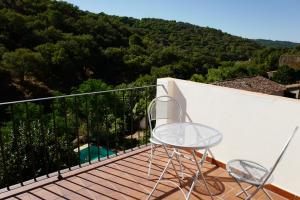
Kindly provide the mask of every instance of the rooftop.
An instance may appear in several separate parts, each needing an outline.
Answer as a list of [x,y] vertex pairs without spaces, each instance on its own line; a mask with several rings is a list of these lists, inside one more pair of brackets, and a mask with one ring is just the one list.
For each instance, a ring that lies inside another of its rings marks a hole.
[[214,85],[222,86],[232,88],[245,90],[254,92],[258,92],[262,93],[275,95],[280,94],[287,89],[284,86],[261,76],[255,76],[257,77],[252,77],[233,79],[234,80],[225,81],[214,83]]
[[[154,158],[154,163],[151,178],[147,178],[149,147],[145,147],[126,154],[97,163],[63,174],[64,180],[59,180],[50,178],[4,193],[0,194],[1,199],[6,197],[12,200],[18,199],[27,200],[38,199],[49,200],[68,199],[73,200],[88,199],[113,199],[117,200],[140,199],[146,199],[165,165],[166,157],[163,149],[158,149],[158,152]],[[228,199],[232,200],[241,198],[234,196],[240,190],[237,185],[224,169],[208,162],[204,164],[203,170],[210,186],[209,186],[216,199]],[[154,194],[152,199],[168,199],[172,200],[179,199],[183,199],[183,196],[177,187],[167,182],[163,182],[158,187]],[[188,189],[192,173],[196,170],[195,166],[191,161],[186,159],[182,161],[185,169],[185,181],[184,191]],[[201,183],[193,192],[191,199],[210,199]],[[171,181],[178,182],[172,169],[169,169],[165,178]],[[276,200],[283,200],[286,199],[274,193],[270,192],[271,196]],[[260,192],[255,199],[260,200],[268,199]],[[175,166],[179,169],[179,165]]]

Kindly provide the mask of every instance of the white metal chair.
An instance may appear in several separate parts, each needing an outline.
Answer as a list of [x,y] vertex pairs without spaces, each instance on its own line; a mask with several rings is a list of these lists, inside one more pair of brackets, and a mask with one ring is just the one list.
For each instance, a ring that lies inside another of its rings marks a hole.
[[[262,189],[262,190],[270,200],[272,200],[271,196],[270,196],[264,188],[264,185],[268,184],[272,182],[273,178],[272,174],[279,163],[283,157],[291,141],[295,135],[298,129],[298,125],[294,130],[292,134],[287,141],[280,154],[273,166],[269,169],[255,162],[247,160],[242,160],[238,159],[232,160],[228,162],[226,167],[228,172],[235,180],[240,187],[241,188],[241,192],[237,193],[236,196],[240,196],[243,192],[246,196],[246,200],[252,199],[251,198],[255,195],[256,195],[259,190]],[[241,184],[242,181],[251,185],[246,188],[244,189]],[[257,187],[256,188],[253,192],[249,194],[249,189],[253,187]]]
[[[160,96],[155,98],[150,102],[150,103],[148,107],[148,118],[150,129],[151,135],[150,139],[151,145],[151,150],[150,154],[149,159],[148,178],[150,176],[152,163],[152,159],[156,149],[159,146],[163,144],[154,138],[152,134],[152,130],[157,126],[162,124],[178,122],[182,122],[183,118],[182,113],[182,109],[179,103],[173,98],[169,96]],[[182,175],[183,177],[183,172],[180,158],[179,156],[180,154],[178,150],[175,151],[179,154],[175,155],[180,164]]]

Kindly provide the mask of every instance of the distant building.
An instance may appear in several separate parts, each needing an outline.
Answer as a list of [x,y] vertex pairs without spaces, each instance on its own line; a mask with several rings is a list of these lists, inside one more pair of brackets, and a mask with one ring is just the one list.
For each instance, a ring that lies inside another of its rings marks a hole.
[[250,91],[255,92],[263,93],[272,95],[283,96],[285,95],[286,88],[285,86],[278,83],[270,80],[261,76],[255,76],[257,77],[241,78],[226,81],[214,83],[214,85],[222,86],[232,88]]
[[281,66],[286,65],[296,70],[300,70],[300,55],[282,55],[281,57],[280,55],[279,64]]

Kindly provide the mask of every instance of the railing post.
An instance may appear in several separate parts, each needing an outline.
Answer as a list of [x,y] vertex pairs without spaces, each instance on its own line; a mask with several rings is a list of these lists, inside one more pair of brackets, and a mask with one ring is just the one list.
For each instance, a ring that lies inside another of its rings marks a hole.
[[148,88],[146,88],[145,91],[145,100],[146,104],[145,109],[145,127],[144,138],[146,146],[148,146]]
[[89,114],[90,114],[88,106],[88,100],[86,96],[85,98],[85,102],[86,118],[87,132],[88,148],[89,160],[89,164],[91,164],[91,157],[90,142],[90,130],[89,119],[90,121]]
[[99,144],[100,146],[99,131],[100,133],[99,128],[99,103],[98,96],[95,96],[95,101],[96,105],[95,112],[95,121],[94,119],[95,123],[94,124],[96,123],[96,125],[94,125],[96,127],[96,131],[95,131],[97,134],[96,138],[97,146],[97,153],[98,161],[102,160],[101,159],[100,149]]
[[43,108],[41,104],[39,104],[39,108],[40,128],[40,132],[42,137],[43,153],[44,161],[44,165],[46,173],[46,176],[49,177],[49,169],[48,165],[49,161],[48,152],[46,149],[47,145],[46,144],[46,137],[45,139],[46,135],[44,125]]
[[[124,107],[125,103],[124,96],[125,91],[123,89],[122,94],[122,100],[123,110],[122,108],[123,112],[123,120],[122,127],[123,131],[122,129],[123,133],[122,132],[123,135],[121,136],[124,136],[125,130],[125,122],[126,124],[125,117],[125,105]],[[123,153],[125,153],[125,148],[123,143]]]
[[117,107],[116,103],[117,99],[117,95],[115,93],[114,98],[114,127],[115,125],[114,133],[116,138],[114,139],[116,139],[115,150],[115,154],[117,157],[118,153],[118,149],[119,141],[117,130]]
[[58,173],[58,177],[56,177],[60,180],[63,179],[63,178],[60,171],[60,164],[59,151],[59,147],[57,137],[56,123],[55,108],[55,104],[54,106],[55,101],[52,101],[52,112],[53,128],[52,126],[53,130],[54,137],[55,143],[55,149],[56,153],[57,165],[58,165],[57,169]]
[[23,186],[23,181],[24,179],[22,175],[23,171],[21,167],[22,165],[22,160],[20,156],[20,148],[18,144],[18,142],[20,139],[21,138],[17,138],[20,136],[18,131],[17,131],[15,119],[14,112],[14,105],[12,105],[14,104],[10,105],[11,116],[13,129],[13,137],[14,139],[12,140],[15,140],[15,144],[14,148],[16,149],[17,153],[16,152],[17,156],[17,166],[20,176],[21,182],[21,186]]
[[129,104],[129,108],[130,124],[130,140],[131,152],[133,149],[133,109],[132,105],[133,103],[133,99],[132,90],[130,90],[130,94],[129,99],[130,99]]
[[79,129],[78,111],[77,102],[77,98],[75,95],[74,100],[74,104],[75,120],[75,133],[77,137],[77,145],[78,155],[78,159],[79,167],[81,167],[80,151],[80,144]]
[[108,139],[109,135],[108,123],[107,116],[107,111],[108,110],[104,109],[105,115],[105,134],[106,138],[105,136],[106,144],[106,157],[109,158],[109,143]]
[[67,99],[63,98],[63,109],[62,113],[63,111],[64,122],[64,126],[67,142],[67,162],[69,163],[67,163],[69,170],[71,170],[70,161],[70,141],[68,129],[67,114],[66,100]]
[[36,174],[35,166],[34,151],[33,146],[32,148],[33,144],[32,137],[30,132],[31,128],[30,129],[29,115],[28,104],[26,101],[25,106],[26,113],[25,126],[25,131],[27,138],[29,141],[30,142],[26,144],[29,146],[29,154],[31,162],[32,167],[32,171],[35,182],[36,180],[36,176],[35,172]]
[[6,162],[6,158],[4,149],[3,138],[3,133],[1,132],[1,128],[0,131],[0,143],[1,151],[2,163],[4,170],[4,174],[2,175],[4,175],[3,179],[6,184],[5,183],[7,190],[10,190],[8,179],[8,175]]

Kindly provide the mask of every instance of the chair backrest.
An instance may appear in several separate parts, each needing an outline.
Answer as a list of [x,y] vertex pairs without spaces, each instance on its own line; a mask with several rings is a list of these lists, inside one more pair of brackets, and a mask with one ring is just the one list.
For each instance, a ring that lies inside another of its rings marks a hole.
[[298,130],[298,126],[296,126],[292,134],[289,138],[286,143],[282,149],[282,150],[279,156],[274,164],[267,175],[266,175],[264,180],[262,184],[262,186],[266,183],[271,176],[272,174],[275,170],[279,163],[282,159],[285,153],[288,148],[288,147],[295,135]]
[[[152,135],[152,132],[153,128],[157,125],[168,123],[177,122],[182,122],[183,119],[182,114],[182,110],[180,105],[173,97],[167,96],[160,96],[155,98],[150,102],[150,103],[148,107],[148,119],[151,132]],[[155,125],[153,125],[154,120],[155,121]],[[160,121],[160,123],[157,122]]]

